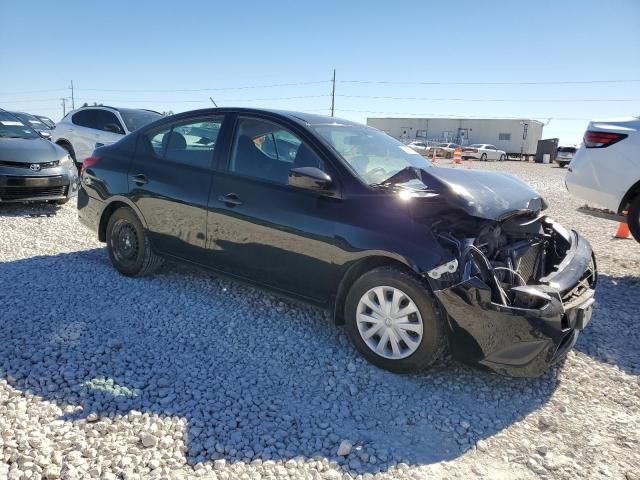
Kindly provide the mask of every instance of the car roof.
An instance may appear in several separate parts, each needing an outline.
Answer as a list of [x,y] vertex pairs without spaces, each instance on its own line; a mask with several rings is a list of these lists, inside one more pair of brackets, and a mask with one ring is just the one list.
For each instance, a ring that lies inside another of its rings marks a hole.
[[250,115],[253,114],[266,114],[286,118],[295,122],[307,125],[330,125],[353,126],[364,126],[361,124],[348,120],[329,116],[313,114],[309,113],[274,109],[261,109],[241,107],[220,107],[216,108],[202,109],[183,112],[173,115],[177,118],[182,118],[197,115],[212,115],[224,113],[234,113]]

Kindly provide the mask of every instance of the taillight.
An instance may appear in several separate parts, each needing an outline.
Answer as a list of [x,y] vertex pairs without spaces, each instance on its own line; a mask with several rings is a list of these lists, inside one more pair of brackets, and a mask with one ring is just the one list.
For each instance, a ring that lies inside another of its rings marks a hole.
[[81,168],[79,174],[81,178],[83,173],[87,168],[94,166],[101,160],[101,157],[97,156],[91,156],[87,158],[86,158],[81,165]]
[[627,137],[627,135],[618,133],[610,132],[590,131],[586,131],[584,138],[584,144],[586,148],[604,148],[618,142]]

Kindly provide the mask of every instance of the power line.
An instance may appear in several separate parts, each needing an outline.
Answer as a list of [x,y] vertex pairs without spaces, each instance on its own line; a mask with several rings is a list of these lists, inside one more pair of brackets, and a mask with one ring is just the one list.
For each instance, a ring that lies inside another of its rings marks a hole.
[[156,93],[179,92],[197,92],[222,91],[252,89],[267,88],[284,87],[321,84],[332,82],[330,80],[324,80],[320,81],[299,82],[287,83],[272,84],[258,85],[249,85],[233,87],[204,88],[194,89],[106,89],[84,88],[79,90],[86,91],[111,92],[131,92],[142,93],[147,92]]
[[590,84],[630,83],[640,82],[640,79],[619,79],[617,80],[578,80],[556,81],[534,81],[512,82],[451,82],[447,81],[427,82],[403,81],[393,81],[347,80],[342,80],[341,83],[366,84],[379,84],[402,85],[557,85]]
[[[448,113],[426,113],[404,112],[375,111],[365,110],[339,109],[338,112],[360,113],[364,113],[386,115],[396,115],[419,116],[424,117],[445,118],[468,119],[534,119],[541,118],[548,119],[548,116],[541,117],[523,116],[504,116],[482,115],[455,115]],[[552,117],[553,120],[583,120],[587,121],[592,119],[590,118],[563,117]]]
[[550,102],[556,103],[561,102],[625,102],[640,101],[640,98],[614,99],[530,99],[503,99],[497,98],[489,99],[467,98],[441,98],[419,97],[378,96],[360,95],[351,95],[339,94],[338,97],[349,98],[374,99],[407,100],[434,101],[456,101],[479,102],[508,102],[527,103]]

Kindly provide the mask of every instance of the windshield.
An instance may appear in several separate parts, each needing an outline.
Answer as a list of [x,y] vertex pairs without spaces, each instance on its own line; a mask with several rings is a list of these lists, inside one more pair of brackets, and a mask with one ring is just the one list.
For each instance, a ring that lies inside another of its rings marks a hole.
[[56,125],[54,121],[47,117],[46,117],[38,115],[36,117],[40,120],[46,125],[50,127],[51,129],[55,128]]
[[576,153],[577,149],[578,148],[572,147],[562,147],[558,148],[558,150],[559,153]]
[[434,167],[431,163],[409,147],[380,131],[369,127],[354,125],[317,125],[312,127],[329,143],[360,178],[367,184],[379,184],[407,167],[428,168]]
[[0,137],[7,138],[24,138],[26,139],[41,138],[33,129],[26,125],[16,117],[6,112],[0,112]]
[[131,132],[145,126],[150,123],[163,117],[158,113],[144,110],[124,109],[118,109],[121,115],[128,131]]
[[18,112],[12,112],[13,115],[19,118],[23,122],[28,125],[37,130],[49,130],[49,127],[42,122],[41,120],[34,116],[26,113]]

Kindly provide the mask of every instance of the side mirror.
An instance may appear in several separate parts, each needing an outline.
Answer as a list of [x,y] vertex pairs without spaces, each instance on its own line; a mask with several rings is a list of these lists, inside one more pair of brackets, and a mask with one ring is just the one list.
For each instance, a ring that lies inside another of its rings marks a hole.
[[38,131],[37,133],[43,138],[49,140],[51,140],[52,136],[50,132],[46,131]]
[[331,192],[333,184],[331,177],[325,172],[315,167],[300,167],[289,170],[288,184],[294,187],[321,192]]
[[120,126],[116,124],[111,123],[109,124],[105,124],[104,126],[104,130],[110,132],[118,134],[124,134],[124,132]]

